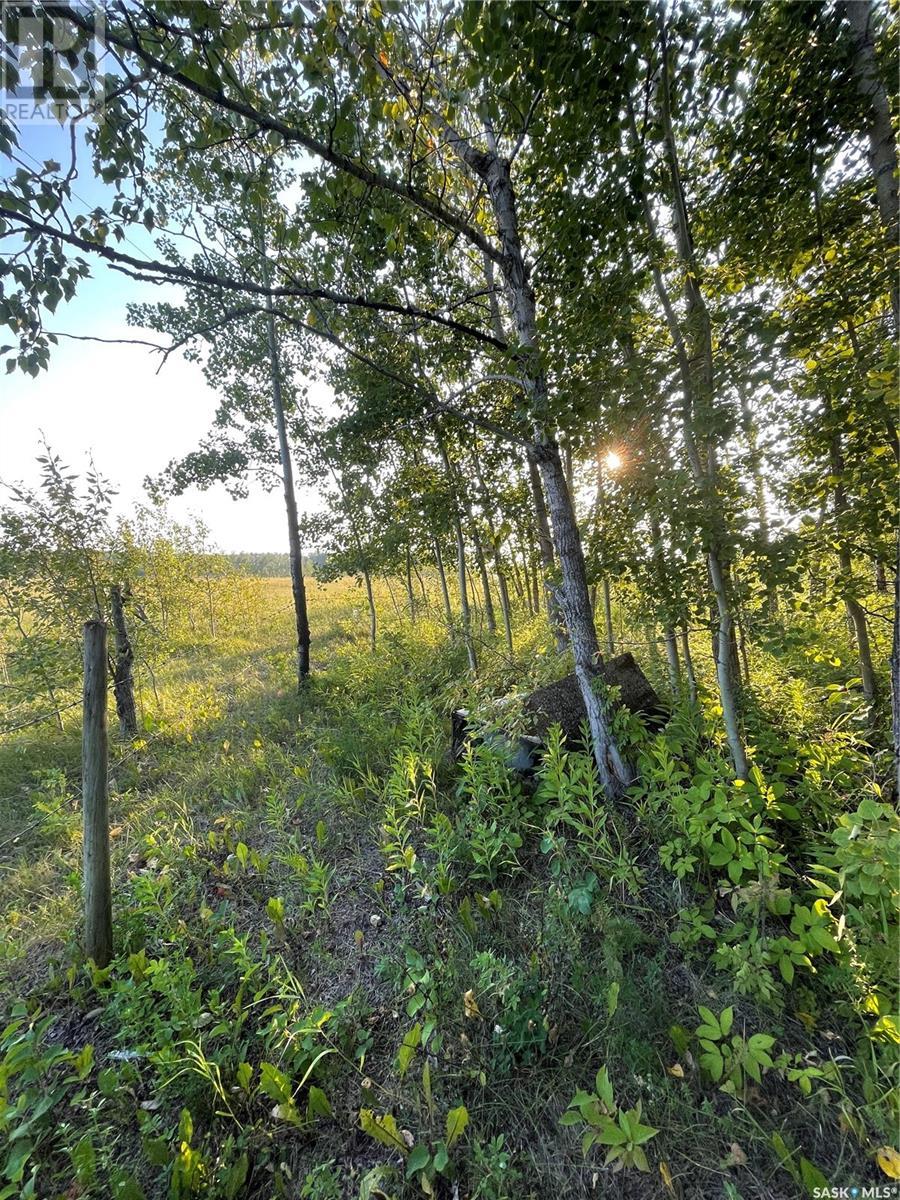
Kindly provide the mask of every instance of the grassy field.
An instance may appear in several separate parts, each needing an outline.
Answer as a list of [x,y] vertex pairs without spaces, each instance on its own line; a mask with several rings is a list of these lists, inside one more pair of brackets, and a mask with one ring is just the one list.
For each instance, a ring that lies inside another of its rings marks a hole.
[[[853,972],[818,946],[815,975],[781,968],[777,996],[740,985],[740,962],[729,973],[704,950],[704,924],[731,930],[741,913],[737,886],[719,883],[709,903],[696,902],[701,865],[685,873],[659,797],[692,797],[678,765],[689,752],[698,772],[715,759],[715,737],[702,749],[676,717],[656,739],[632,721],[624,733],[644,764],[644,785],[616,811],[602,803],[585,756],[557,747],[536,783],[525,786],[486,748],[456,766],[448,755],[450,708],[558,675],[563,668],[547,650],[542,622],[521,625],[516,663],[485,644],[481,683],[465,683],[464,652],[429,613],[404,624],[382,590],[379,651],[367,651],[363,593],[352,584],[309,585],[316,675],[300,697],[293,693],[289,581],[268,579],[244,635],[202,642],[141,683],[142,737],[115,747],[111,763],[116,959],[107,971],[85,964],[79,950],[78,709],[68,713],[62,731],[41,723],[0,739],[0,901],[5,929],[0,976],[10,1020],[0,1043],[7,1151],[0,1196],[134,1197],[464,1197],[497,1200],[570,1196],[776,1198],[811,1194],[815,1185],[886,1181],[875,1151],[890,1138],[890,1084],[852,1013]],[[804,681],[761,654],[751,667],[766,671],[767,720],[821,729],[815,753],[770,732],[758,755],[784,764],[797,803],[861,803],[867,771],[845,721],[822,726],[821,689],[835,668],[810,656]],[[787,834],[775,849],[779,789],[752,840],[797,863],[809,850]],[[714,765],[701,813],[727,799]]]

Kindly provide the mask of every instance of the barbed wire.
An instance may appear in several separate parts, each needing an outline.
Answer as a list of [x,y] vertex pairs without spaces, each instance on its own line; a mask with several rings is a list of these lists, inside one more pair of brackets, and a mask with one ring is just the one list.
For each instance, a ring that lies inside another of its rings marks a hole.
[[82,703],[82,700],[75,700],[69,704],[60,707],[46,714],[7,728],[0,729],[0,737],[9,736],[24,729],[52,720],[57,719],[61,713],[68,711]]
[[[60,706],[46,714],[12,726],[0,729],[0,737],[8,736],[21,730],[36,725],[58,718],[61,714],[81,705],[83,700],[78,698],[65,705]],[[115,693],[115,682],[111,680],[106,687],[107,695]]]

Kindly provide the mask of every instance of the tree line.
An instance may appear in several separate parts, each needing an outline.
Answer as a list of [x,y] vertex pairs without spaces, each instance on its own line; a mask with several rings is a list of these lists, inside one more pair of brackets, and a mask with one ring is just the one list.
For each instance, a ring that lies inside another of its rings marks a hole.
[[[417,572],[435,572],[447,618],[464,639],[471,671],[479,669],[471,608],[477,591],[488,631],[513,646],[513,598],[545,613],[557,648],[570,651],[588,716],[598,775],[610,795],[633,778],[595,674],[616,641],[609,587],[633,586],[643,618],[661,632],[672,689],[696,692],[689,633],[708,630],[724,733],[735,774],[746,778],[751,760],[744,723],[747,638],[783,638],[786,613],[843,608],[876,741],[893,700],[892,746],[900,745],[900,637],[897,622],[897,157],[888,80],[896,76],[895,15],[863,0],[834,3],[444,3],[426,8],[379,0],[368,4],[103,4],[106,53],[93,58],[93,19],[71,5],[35,5],[51,53],[54,21],[67,25],[91,88],[101,81],[106,98],[84,141],[109,198],[86,214],[75,197],[76,138],[69,163],[30,163],[7,116],[1,118],[0,143],[15,165],[0,194],[0,234],[9,244],[0,317],[15,333],[6,364],[33,374],[45,366],[55,337],[44,321],[92,270],[107,266],[144,281],[179,284],[183,301],[133,306],[131,320],[164,336],[159,352],[198,360],[221,401],[210,436],[155,483],[164,492],[221,479],[240,495],[251,475],[283,490],[296,621],[298,684],[309,674],[311,642],[301,558],[304,537],[366,583],[383,570],[402,578],[413,611]],[[317,482],[329,493],[328,515],[303,520],[296,502],[297,482]],[[337,413],[318,413],[309,395],[316,379],[334,389]],[[133,253],[124,236],[138,222],[154,235],[154,253]]]

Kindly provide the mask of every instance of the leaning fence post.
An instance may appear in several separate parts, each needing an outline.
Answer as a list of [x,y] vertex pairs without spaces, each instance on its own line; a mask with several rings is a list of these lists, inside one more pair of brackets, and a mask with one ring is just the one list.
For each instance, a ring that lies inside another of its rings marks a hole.
[[100,967],[106,967],[112,955],[112,928],[108,801],[107,664],[106,625],[98,619],[84,624],[83,734],[82,739],[83,846],[83,889],[85,920],[85,954]]

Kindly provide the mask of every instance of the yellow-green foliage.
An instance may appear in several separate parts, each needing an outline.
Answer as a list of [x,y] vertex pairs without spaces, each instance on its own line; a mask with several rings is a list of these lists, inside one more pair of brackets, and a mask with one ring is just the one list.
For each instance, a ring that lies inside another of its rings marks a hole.
[[[168,614],[179,639],[151,672],[137,665],[140,737],[125,745],[112,738],[110,764],[116,960],[102,973],[83,962],[79,948],[78,709],[0,739],[0,904],[5,931],[0,976],[13,1020],[0,1039],[0,1079],[9,1100],[0,1131],[13,1137],[0,1196],[57,1194],[76,1179],[83,1195],[240,1197],[452,1194],[487,1200],[594,1194],[592,1178],[638,1172],[647,1194],[705,1194],[727,1173],[743,1196],[760,1170],[782,1189],[819,1186],[838,1165],[856,1180],[878,1179],[893,1121],[889,1074],[897,1037],[889,983],[896,942],[896,815],[878,797],[863,743],[809,700],[821,682],[754,650],[750,716],[760,770],[736,787],[719,749],[715,712],[700,673],[706,717],[682,703],[661,733],[622,723],[641,778],[620,807],[605,804],[589,758],[555,736],[534,785],[511,775],[500,747],[474,746],[460,765],[448,761],[449,711],[562,674],[543,620],[516,615],[516,659],[479,627],[480,677],[468,678],[463,643],[434,603],[412,623],[378,584],[379,640],[371,652],[364,593],[352,581],[308,582],[315,672],[301,696],[295,693],[290,582],[189,576],[184,591],[200,601],[187,617]],[[616,614],[624,635],[634,635],[624,603]]]

